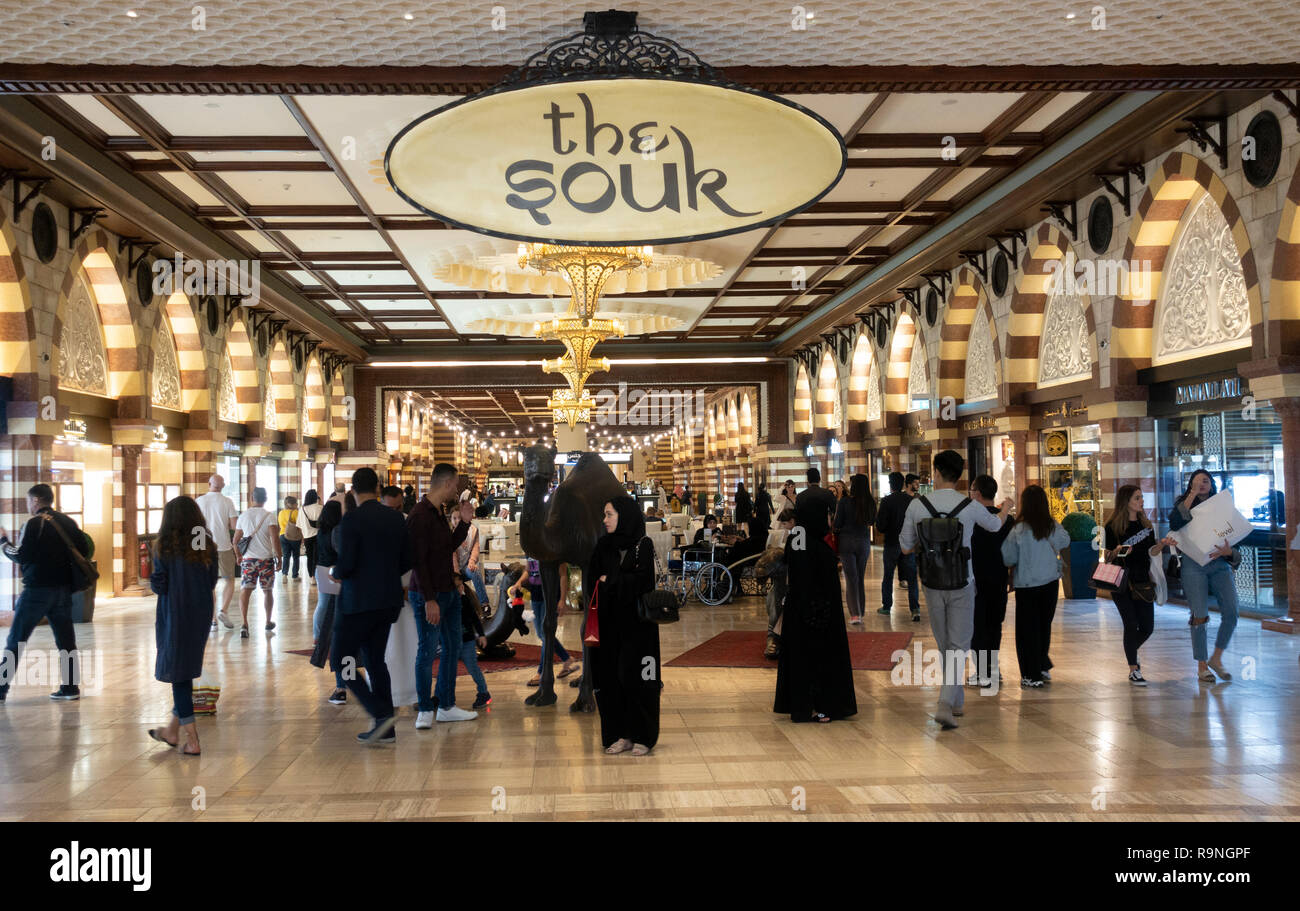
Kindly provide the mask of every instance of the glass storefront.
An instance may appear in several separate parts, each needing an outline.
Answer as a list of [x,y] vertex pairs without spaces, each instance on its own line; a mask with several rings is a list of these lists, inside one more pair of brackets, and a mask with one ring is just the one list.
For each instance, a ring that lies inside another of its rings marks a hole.
[[1009,435],[997,435],[990,439],[990,474],[998,484],[998,502],[1005,498],[1009,498],[1018,505],[1019,501],[1016,485],[1016,456],[1014,443]]
[[276,511],[282,506],[278,492],[278,462],[274,460],[260,459],[255,467],[255,482],[253,486],[262,488],[266,491],[267,497],[266,508]]
[[57,440],[52,445],[51,484],[55,494],[55,508],[73,518],[94,543],[94,558],[100,571],[97,592],[108,595],[112,593],[113,579],[112,566],[113,544],[113,471],[111,446],[80,441],[72,442]]
[[324,465],[324,481],[322,495],[322,499],[327,499],[331,495],[335,488],[335,464],[331,462]]
[[238,453],[224,453],[217,458],[217,471],[225,480],[226,484],[223,490],[223,494],[231,499],[236,505],[237,510],[242,511],[246,506],[245,492],[243,480],[242,459]]
[[137,483],[136,516],[136,531],[139,536],[152,536],[157,534],[161,524],[163,508],[167,502],[180,495],[183,472],[183,454],[179,451],[146,451],[140,454],[140,478],[148,476],[148,483]]
[[[1240,609],[1263,615],[1282,615],[1287,609],[1283,456],[1280,418],[1268,402],[1262,402],[1246,410],[1240,407],[1176,415],[1156,420],[1157,454],[1156,522],[1162,534],[1168,530],[1168,517],[1185,491],[1192,473],[1201,468],[1211,473],[1219,490],[1230,490],[1237,509],[1256,528],[1239,546],[1243,559],[1235,574]],[[1176,583],[1172,594],[1182,595]]]
[[1103,492],[1100,468],[1100,453],[1101,437],[1099,424],[1091,424],[1082,426],[1054,428],[1040,433],[1040,455],[1043,476],[1053,518],[1059,522],[1070,512],[1083,512],[1089,514],[1100,524],[1104,521],[1107,506]]

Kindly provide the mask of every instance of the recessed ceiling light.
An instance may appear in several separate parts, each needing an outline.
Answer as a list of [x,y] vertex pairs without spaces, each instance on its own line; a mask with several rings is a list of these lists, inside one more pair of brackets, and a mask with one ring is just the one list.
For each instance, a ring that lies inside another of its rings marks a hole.
[[405,14],[404,14],[403,18],[408,21],[410,21],[414,19],[414,15],[409,13]]
[[1071,13],[1066,14],[1065,18],[1068,20],[1072,20],[1076,17],[1075,13],[1071,12]]
[[220,103],[211,101],[204,104],[203,106],[208,109],[216,109],[220,108]]
[[137,12],[133,10],[128,10],[125,15],[130,18],[137,18],[138,16]]

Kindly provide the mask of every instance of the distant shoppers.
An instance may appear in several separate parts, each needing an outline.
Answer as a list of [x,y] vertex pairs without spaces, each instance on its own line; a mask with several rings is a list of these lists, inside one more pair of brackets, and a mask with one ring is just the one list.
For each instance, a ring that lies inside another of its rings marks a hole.
[[737,525],[747,524],[754,513],[754,503],[743,482],[738,482],[736,489],[734,501],[734,520]]
[[[365,466],[354,472],[351,485],[358,504],[341,521],[338,560],[330,574],[340,582],[330,660],[336,672],[342,671],[344,682],[373,720],[373,727],[357,735],[357,741],[369,745],[394,742],[395,710],[392,701],[391,676],[384,657],[392,625],[397,620],[403,601],[401,578],[412,566],[411,546],[405,522],[399,511],[383,507],[378,501],[379,478],[374,470]],[[367,674],[365,680],[356,672],[363,652]]]
[[210,537],[196,549],[193,530],[206,524],[197,502],[187,496],[178,496],[165,505],[153,551],[153,570],[150,577],[150,587],[157,596],[155,629],[157,653],[154,678],[171,685],[174,706],[172,716],[165,727],[148,731],[150,737],[180,751],[183,755],[200,756],[200,745],[194,718],[193,697],[193,680],[202,676],[203,659],[208,637],[213,595],[219,572],[218,550]]
[[297,524],[298,520],[297,498],[293,496],[286,496],[284,508],[279,511],[278,519],[282,555],[281,570],[283,576],[288,579],[292,565],[292,578],[299,579],[299,559],[303,535]]
[[417,500],[413,486],[408,484],[403,489],[402,511],[404,515],[408,515],[415,505]]
[[[964,458],[954,450],[943,450],[934,459],[934,489],[930,494],[917,497],[909,505],[899,539],[904,553],[922,552],[918,564],[920,583],[924,586],[932,631],[943,658],[943,685],[934,718],[946,730],[957,727],[954,717],[963,714],[965,661],[973,629],[974,577],[970,559],[970,541],[974,528],[981,527],[991,532],[999,531],[1012,506],[1008,499],[996,514],[981,510],[955,488],[965,467]],[[943,520],[956,518],[960,524],[960,535],[946,546],[938,545]]]
[[457,657],[477,687],[476,698],[472,708],[483,708],[491,703],[492,698],[487,686],[485,677],[478,665],[477,650],[486,646],[486,639],[478,608],[479,602],[469,588],[465,579],[458,573],[454,577],[461,603],[462,645]]
[[884,536],[882,590],[882,606],[877,612],[888,617],[892,612],[894,589],[894,574],[897,569],[900,580],[908,583],[907,587],[911,618],[915,622],[921,621],[915,555],[902,552],[899,536],[904,524],[906,513],[913,499],[905,492],[905,479],[902,473],[894,471],[888,477],[891,493],[882,499],[877,512],[876,527]]
[[323,506],[315,489],[311,489],[304,495],[302,508],[299,510],[297,523],[303,537],[302,545],[307,564],[307,577],[315,584],[316,553],[319,516]]
[[[1234,573],[1242,560],[1238,549],[1226,544],[1221,544],[1210,552],[1211,560],[1203,567],[1187,556],[1181,560],[1181,577],[1184,591],[1191,609],[1190,625],[1194,659],[1198,662],[1198,679],[1204,682],[1215,682],[1215,675],[1222,680],[1231,680],[1232,676],[1222,665],[1223,652],[1229,643],[1238,621],[1238,600]],[[1169,517],[1170,531],[1181,529],[1191,521],[1191,509],[1217,493],[1217,486],[1208,471],[1198,470],[1191,475],[1187,489],[1177,502]],[[1220,618],[1213,655],[1208,654],[1209,595],[1212,591],[1219,606]]]
[[[1001,530],[995,533],[977,527],[972,534],[971,546],[975,583],[974,616],[971,646],[975,672],[970,683],[987,688],[1000,678],[1000,646],[1008,599],[1008,571],[1002,555],[1002,547],[1015,522],[1009,515],[1003,522]],[[991,513],[997,513],[996,499],[998,483],[990,475],[979,475],[971,484],[970,495],[975,504]]]
[[[241,638],[249,638],[248,609],[253,590],[259,586],[263,590],[266,615],[265,631],[272,631],[276,625],[272,620],[274,601],[273,587],[277,564],[282,558],[280,537],[275,534],[276,525],[273,516],[265,508],[267,493],[264,488],[256,487],[251,494],[252,506],[241,514],[237,522],[233,543],[237,552],[242,552],[241,571]],[[246,537],[250,543],[241,551],[240,544]]]
[[776,713],[789,714],[792,721],[826,723],[851,716],[857,712],[851,659],[843,613],[836,556],[824,539],[824,500],[804,492],[799,495],[800,505],[795,511],[796,527],[786,540],[785,551],[789,587],[781,617],[782,633],[774,707]]
[[770,530],[775,509],[772,497],[768,490],[765,482],[760,481],[755,499],[755,511],[764,532]]
[[[331,571],[337,562],[338,527],[344,515],[356,506],[352,493],[337,493],[323,506],[318,520],[316,581],[318,594],[317,604],[313,617],[313,635],[315,646],[313,664],[321,668],[328,662],[338,594],[340,590],[340,584],[331,577]],[[332,704],[345,704],[347,692],[341,673],[335,671],[335,688],[327,700]],[[359,657],[359,665],[364,667],[364,661]]]
[[[227,579],[219,612],[214,614],[211,630],[215,631],[218,619],[228,629],[233,628],[233,622],[227,614],[237,584],[239,559],[231,542],[238,514],[234,502],[222,493],[226,482],[220,474],[214,474],[208,480],[208,492],[197,498],[196,502],[202,512],[208,532],[217,548],[220,578]],[[216,608],[216,593],[214,588],[214,612]]]
[[[536,675],[526,683],[530,687],[539,687],[544,670],[545,648],[544,628],[546,608],[542,585],[540,564],[532,558],[527,558],[525,571],[514,584],[507,589],[507,597],[512,600],[527,591],[533,616],[533,628],[542,644],[542,653]],[[575,661],[559,640],[558,635],[551,640],[553,652],[563,661],[562,670],[555,676],[563,679],[582,667],[579,661]],[[561,579],[566,575],[562,568]],[[563,604],[562,597],[559,604]]]
[[774,659],[779,656],[781,639],[779,630],[781,615],[788,590],[788,568],[785,564],[784,549],[789,533],[795,526],[795,512],[790,509],[784,509],[777,518],[777,528],[771,530],[766,543],[768,549],[781,548],[781,557],[778,565],[771,570],[769,577],[772,583],[767,593],[766,604],[768,618],[767,635],[763,657]]
[[382,488],[380,493],[379,502],[384,506],[395,510],[401,512],[403,497],[401,489],[394,485],[389,485]]
[[465,580],[471,583],[481,604],[489,605],[488,597],[483,577],[480,544],[481,535],[478,527],[470,523],[464,540],[456,550],[456,558],[457,570]]
[[1040,485],[1028,485],[1022,493],[1018,520],[1001,547],[1002,560],[1012,570],[1016,597],[1016,648],[1022,687],[1039,688],[1051,681],[1050,670],[1052,663],[1049,656],[1051,624],[1056,610],[1061,570],[1060,551],[1068,547],[1070,540],[1068,532],[1052,518],[1046,493]]
[[795,481],[791,479],[786,481],[781,488],[781,497],[783,501],[779,506],[782,511],[786,509],[793,511],[795,507],[795,503],[797,498]]
[[5,530],[0,527],[0,548],[6,557],[21,566],[22,590],[17,601],[4,653],[0,658],[0,704],[5,701],[11,682],[17,673],[22,650],[40,622],[47,618],[58,651],[68,656],[67,661],[60,659],[61,687],[49,696],[56,701],[74,701],[80,698],[80,665],[71,613],[71,587],[69,582],[73,569],[72,547],[88,560],[90,552],[88,541],[73,519],[53,509],[54,494],[51,485],[40,483],[27,490],[26,506],[33,517],[25,525],[17,545],[11,543]]
[[[416,729],[431,729],[436,717],[437,722],[469,721],[477,718],[477,713],[458,708],[455,699],[457,664],[453,659],[461,649],[461,614],[458,594],[452,577],[454,554],[467,535],[474,514],[471,498],[460,498],[457,526],[452,530],[443,508],[457,502],[458,473],[454,465],[440,462],[433,470],[429,489],[407,518],[414,563],[408,591],[409,600],[414,610],[419,640],[415,668],[417,701]],[[436,691],[431,693],[434,648],[439,647],[441,656]]]
[[[1126,569],[1124,586],[1110,594],[1120,614],[1124,629],[1123,644],[1129,667],[1128,681],[1135,686],[1146,686],[1147,682],[1141,673],[1138,650],[1154,631],[1154,586],[1150,577],[1151,557],[1160,555],[1164,547],[1176,543],[1168,537],[1157,541],[1153,526],[1144,511],[1143,493],[1137,485],[1123,485],[1118,489],[1113,510],[1105,525],[1105,559],[1109,562],[1121,545],[1129,548],[1127,555],[1115,562],[1122,562]],[[1184,559],[1183,569],[1192,561]]]
[[870,495],[868,478],[863,474],[855,474],[851,480],[850,494],[838,501],[834,522],[846,586],[846,598],[851,625],[862,625],[865,608],[865,579],[866,565],[870,555],[872,522],[875,505]]
[[638,612],[639,597],[655,588],[655,562],[653,545],[645,535],[644,520],[634,500],[623,494],[604,504],[604,534],[598,539],[590,564],[588,577],[593,579],[598,608],[600,645],[590,650],[590,668],[594,682],[594,693],[601,720],[601,739],[607,755],[630,751],[635,756],[647,755],[657,743],[660,723],[661,672],[658,625],[641,621]]
[[905,490],[910,497],[914,498],[919,495],[920,479],[916,474],[908,473],[905,477]]

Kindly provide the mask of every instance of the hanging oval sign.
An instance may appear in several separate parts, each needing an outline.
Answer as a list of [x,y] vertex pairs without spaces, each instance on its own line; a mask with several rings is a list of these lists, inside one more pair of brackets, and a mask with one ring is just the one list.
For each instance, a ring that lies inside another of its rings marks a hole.
[[385,157],[385,173],[396,192],[421,211],[451,225],[494,236],[520,240],[579,245],[633,245],[674,243],[728,235],[772,224],[810,206],[836,185],[846,166],[846,150],[840,134],[822,117],[783,98],[740,87],[655,78],[603,78],[568,80],[501,89],[451,103],[408,124],[394,137]]

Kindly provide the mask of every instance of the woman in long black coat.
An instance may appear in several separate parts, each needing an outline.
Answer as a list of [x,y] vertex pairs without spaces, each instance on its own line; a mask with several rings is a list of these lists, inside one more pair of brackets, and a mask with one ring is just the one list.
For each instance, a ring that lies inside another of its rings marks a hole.
[[641,595],[655,588],[654,546],[645,535],[644,517],[633,498],[622,495],[604,504],[604,534],[597,542],[587,577],[596,581],[599,646],[590,649],[589,670],[593,673],[594,693],[601,720],[602,744],[610,755],[630,750],[635,755],[646,755],[658,741],[661,682],[658,625],[639,620],[638,602]]
[[810,501],[796,508],[796,526],[787,537],[785,552],[788,571],[788,591],[782,616],[782,629],[774,712],[790,714],[793,722],[814,721],[824,723],[854,715],[857,710],[848,640],[843,612],[837,557],[821,536],[807,530],[816,526],[821,512],[818,501]]
[[737,525],[747,524],[754,514],[754,504],[742,481],[738,482],[735,495],[734,506],[734,520]]
[[178,496],[166,504],[154,548],[150,586],[157,595],[156,620],[156,680],[171,684],[174,706],[172,718],[165,727],[148,731],[150,737],[178,749],[184,755],[198,756],[200,751],[193,706],[193,680],[201,676],[219,566],[215,545],[210,534],[195,535],[205,529],[204,517],[196,502],[188,496]]

